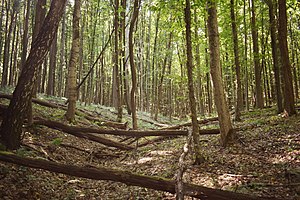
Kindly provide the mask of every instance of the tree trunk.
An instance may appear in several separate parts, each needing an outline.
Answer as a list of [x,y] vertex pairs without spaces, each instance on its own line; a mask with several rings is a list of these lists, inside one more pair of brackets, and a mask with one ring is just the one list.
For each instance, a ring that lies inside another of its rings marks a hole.
[[235,69],[236,73],[236,96],[235,115],[235,119],[236,121],[240,121],[241,119],[241,115],[240,111],[242,108],[242,97],[241,78],[240,67],[239,52],[237,30],[236,19],[235,12],[235,8],[234,0],[230,0],[231,21],[232,31],[234,50]]
[[191,30],[191,9],[190,0],[186,0],[185,15],[186,40],[186,53],[187,59],[186,63],[188,79],[189,100],[191,112],[192,128],[192,132],[195,151],[195,164],[199,164],[204,161],[203,160],[203,156],[201,155],[201,151],[199,141],[199,128],[197,120],[196,102],[195,99],[194,93],[193,74],[193,58],[192,51]]
[[280,78],[280,73],[278,57],[279,57],[278,53],[278,49],[276,33],[276,23],[274,11],[274,0],[270,0],[268,1],[269,13],[270,28],[271,36],[271,40],[272,54],[273,64],[273,68],[275,79],[275,90],[277,106],[277,113],[279,113],[283,112],[282,100],[281,87],[280,88],[281,83]]
[[68,77],[68,109],[66,113],[66,117],[69,122],[75,121],[76,102],[77,98],[76,81],[76,72],[79,59],[79,54],[80,48],[79,50],[80,42],[80,29],[79,25],[80,19],[80,12],[81,0],[75,0],[73,15],[73,30],[72,45],[70,58],[69,62]]
[[252,35],[253,45],[254,64],[255,78],[255,104],[257,108],[263,108],[264,106],[263,94],[262,85],[262,80],[261,76],[262,68],[259,62],[259,54],[258,39],[258,35],[256,26],[256,22],[255,3],[254,5],[255,0],[252,0],[251,3],[252,3],[251,8],[252,13],[251,22]]
[[47,92],[46,90],[47,95],[55,95],[55,80],[56,68],[56,64],[57,46],[57,33],[56,33],[50,49],[49,58],[49,70],[48,77]]
[[47,53],[56,34],[57,28],[65,6],[66,0],[52,0],[50,10],[44,22],[40,32],[37,37],[34,41],[29,55],[26,61],[22,71],[16,87],[13,94],[13,98],[10,103],[5,117],[2,122],[0,129],[1,140],[2,140],[4,145],[9,149],[16,149],[20,146],[20,142],[23,122],[30,102],[34,85],[36,80],[38,69],[44,60]]
[[114,30],[115,28],[114,37],[114,82],[115,84],[113,88],[115,95],[114,99],[113,100],[115,103],[115,105],[114,105],[118,113],[117,116],[117,121],[120,122],[122,121],[122,111],[121,92],[120,80],[119,59],[120,50],[119,45],[119,24],[120,20],[119,13],[119,0],[115,0],[114,23]]
[[136,98],[135,94],[137,86],[136,67],[134,62],[134,58],[133,39],[133,35],[135,23],[138,16],[139,10],[140,0],[134,0],[134,8],[132,18],[130,23],[129,36],[129,52],[131,71],[132,80],[131,97],[131,104],[132,116],[132,120],[133,128],[134,130],[138,128],[137,122],[136,109]]
[[225,96],[224,88],[222,80],[220,64],[220,50],[219,37],[217,17],[216,2],[209,0],[208,3],[208,17],[207,24],[209,40],[210,60],[210,72],[212,77],[214,93],[214,97],[218,115],[220,125],[221,137],[221,142],[222,146],[226,146],[229,141],[233,139],[232,125],[229,112],[228,107]]
[[[66,174],[73,176],[87,178],[95,180],[109,180],[123,183],[127,185],[139,186],[156,190],[165,191],[174,194],[176,193],[175,188],[175,181],[158,177],[154,177],[142,175],[135,174],[127,171],[121,171],[113,169],[89,167],[82,167],[63,164],[53,162],[40,159],[27,158],[18,156],[12,153],[0,151],[0,160],[6,162],[12,163],[38,169],[42,169],[53,172]],[[270,199],[277,200],[276,198],[258,197],[253,196],[245,194],[238,193],[216,189],[209,188],[192,184],[183,183],[183,188],[184,194],[190,196],[195,197],[200,199],[213,200],[263,200]]]
[[279,14],[279,43],[281,59],[282,66],[281,71],[282,69],[283,79],[283,85],[284,91],[283,89],[284,108],[285,110],[290,116],[296,114],[295,106],[295,102],[293,88],[293,79],[291,70],[291,66],[289,58],[287,39],[287,19],[286,4],[286,0],[278,0]]

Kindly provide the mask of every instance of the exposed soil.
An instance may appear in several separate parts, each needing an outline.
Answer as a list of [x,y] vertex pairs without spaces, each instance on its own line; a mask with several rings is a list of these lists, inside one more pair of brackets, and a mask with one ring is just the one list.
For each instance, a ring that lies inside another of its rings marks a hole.
[[[237,132],[236,143],[227,148],[222,148],[218,143],[219,135],[201,136],[201,144],[206,161],[200,165],[192,165],[193,159],[190,152],[187,158],[188,168],[184,174],[184,180],[187,182],[209,187],[263,196],[272,196],[281,199],[300,199],[300,116],[286,118],[276,115],[273,109],[264,109],[266,110],[244,113],[242,117],[243,121],[235,124],[236,127],[246,127]],[[120,151],[83,139],[41,126],[37,126],[30,129],[24,129],[23,147],[16,152],[21,156],[39,157],[58,162],[81,166],[99,166],[124,170],[154,176],[159,176],[173,179],[176,175],[179,157],[187,137],[180,137],[169,139],[131,151]],[[106,181],[98,181],[68,176],[6,163],[0,161],[0,199],[105,199],[175,199],[174,195],[163,192]],[[56,109],[52,109],[39,106],[35,106],[35,115],[46,117],[60,121],[64,121],[63,112]],[[79,117],[78,116],[77,125],[98,126]],[[149,127],[145,121],[140,120],[139,126]],[[106,136],[121,141],[121,137]],[[1,104],[7,103],[1,100]],[[145,140],[144,138],[137,141]]]

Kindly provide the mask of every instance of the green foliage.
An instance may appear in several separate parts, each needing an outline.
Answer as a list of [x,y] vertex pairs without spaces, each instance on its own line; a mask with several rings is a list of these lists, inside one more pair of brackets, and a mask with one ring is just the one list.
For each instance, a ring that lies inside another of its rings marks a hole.
[[52,140],[51,143],[52,145],[57,146],[62,145],[60,144],[64,141],[63,140],[62,138],[56,138]]

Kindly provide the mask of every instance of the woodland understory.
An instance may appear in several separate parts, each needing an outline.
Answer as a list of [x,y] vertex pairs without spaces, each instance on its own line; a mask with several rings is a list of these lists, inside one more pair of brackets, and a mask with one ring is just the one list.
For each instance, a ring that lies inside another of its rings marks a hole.
[[[236,143],[224,149],[219,142],[219,134],[200,136],[201,151],[206,160],[201,165],[193,165],[192,152],[188,154],[185,161],[187,168],[184,174],[183,181],[198,185],[254,195],[282,199],[299,199],[300,190],[299,186],[300,176],[299,166],[300,162],[300,116],[286,118],[276,114],[274,107],[260,110],[253,110],[243,113],[241,122],[235,122],[237,133]],[[172,179],[176,178],[179,158],[187,136],[167,137],[160,141],[155,141],[155,137],[143,137],[136,141],[132,138],[105,135],[107,138],[135,147],[145,142],[150,142],[145,146],[126,151],[106,146],[86,139],[82,139],[58,130],[35,124],[33,127],[23,127],[23,136],[21,148],[15,152],[18,156],[36,158],[91,168],[103,167],[129,171],[150,176],[157,176]],[[98,181],[49,172],[1,162],[0,167],[0,195],[2,199],[175,199],[174,194],[133,186],[128,186],[124,184],[110,181]],[[76,116],[76,120],[72,125],[78,127],[104,128],[103,123],[115,118],[116,112],[114,108],[92,105],[88,106],[78,105],[80,112]],[[185,123],[176,119],[170,120],[162,115],[159,122],[153,121],[148,113],[138,112],[138,122],[141,129],[160,129]],[[57,121],[67,124],[64,116],[65,112],[62,108],[55,108],[34,104],[34,116],[48,120]],[[200,129],[218,129],[218,121],[213,121],[202,125]],[[65,105],[62,100],[41,96],[41,99],[46,100],[53,105]],[[9,101],[1,98],[1,105],[7,105]],[[87,120],[86,116],[92,116],[99,121]],[[129,122],[128,127],[130,127],[130,115],[123,116]],[[112,129],[109,125],[106,129]]]
[[250,200],[298,200],[300,196],[300,37],[300,0],[122,0],[0,0],[0,199],[121,199],[153,199]]

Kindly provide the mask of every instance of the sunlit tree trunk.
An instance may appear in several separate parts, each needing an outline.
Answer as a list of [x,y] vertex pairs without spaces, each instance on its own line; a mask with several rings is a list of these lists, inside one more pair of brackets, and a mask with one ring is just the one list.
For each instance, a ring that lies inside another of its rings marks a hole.
[[76,81],[76,71],[79,59],[79,54],[80,48],[79,50],[80,44],[80,29],[79,25],[80,19],[80,12],[81,0],[75,0],[73,15],[73,33],[72,42],[71,53],[69,62],[68,75],[68,86],[67,84],[68,90],[68,109],[66,113],[66,117],[68,121],[72,122],[75,118],[76,102],[77,98]]
[[221,141],[222,146],[226,146],[228,142],[232,139],[233,134],[231,121],[228,106],[226,100],[224,89],[221,73],[220,62],[220,48],[219,37],[217,17],[216,3],[212,0],[208,0],[208,17],[207,24],[209,40],[210,60],[210,72],[212,77],[213,85],[214,97],[218,115],[220,125]]

